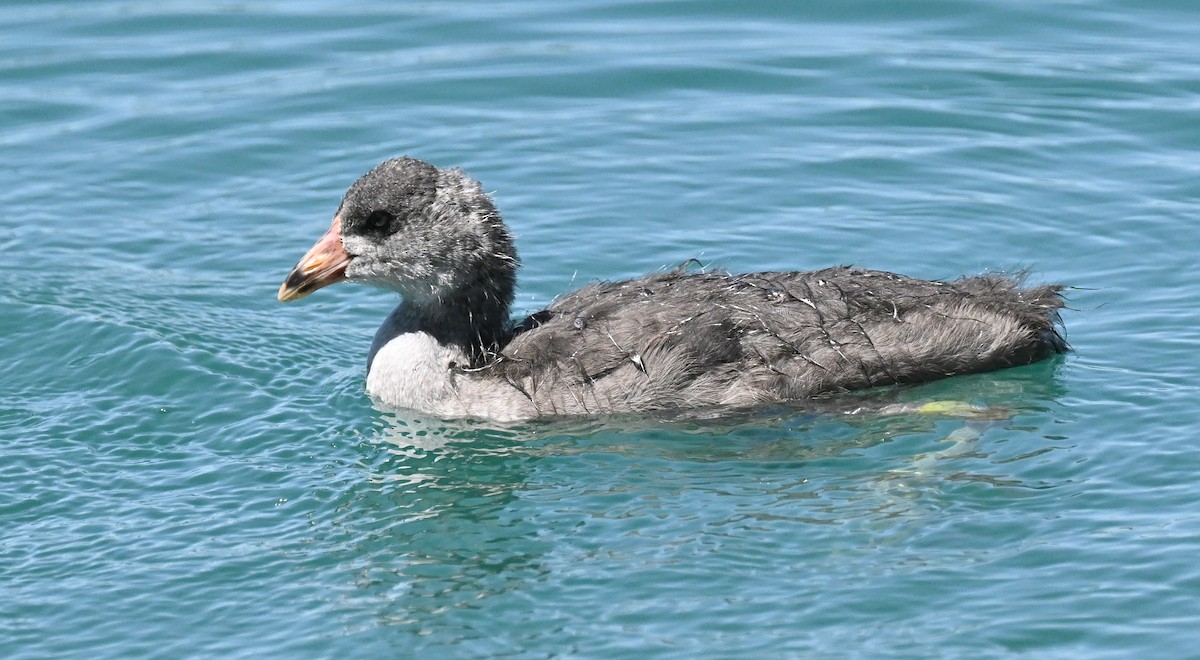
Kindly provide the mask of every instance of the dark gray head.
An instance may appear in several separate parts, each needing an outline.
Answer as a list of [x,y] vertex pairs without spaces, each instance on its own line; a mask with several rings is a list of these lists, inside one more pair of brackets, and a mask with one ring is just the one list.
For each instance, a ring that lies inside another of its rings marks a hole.
[[518,263],[512,239],[488,195],[484,193],[479,184],[457,168],[441,170],[420,160],[404,157],[385,161],[355,182],[347,191],[329,229],[291,271],[278,292],[280,301],[297,300],[324,286],[344,280],[368,283],[397,291],[404,297],[406,308],[425,331],[435,335],[439,341],[460,345],[477,361],[496,350],[505,337]]
[[280,291],[280,300],[294,300],[328,284],[344,279],[372,284],[401,292],[409,302],[419,305],[451,303],[460,298],[490,297],[507,307],[511,300],[517,262],[513,241],[488,195],[459,168],[441,170],[423,161],[404,157],[385,161],[360,178],[346,192],[328,233],[292,271]]
[[346,193],[336,216],[340,221],[343,247],[351,258],[346,271],[346,278],[397,290],[415,303],[425,298],[440,300],[462,296],[474,289],[508,289],[510,297],[517,264],[511,238],[490,198],[484,193],[479,184],[457,169],[440,170],[425,162],[406,157],[385,161],[354,183]]

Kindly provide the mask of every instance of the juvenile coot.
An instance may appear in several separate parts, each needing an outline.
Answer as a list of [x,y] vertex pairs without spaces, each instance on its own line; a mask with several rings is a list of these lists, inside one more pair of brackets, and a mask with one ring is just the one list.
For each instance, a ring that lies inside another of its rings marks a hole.
[[884,385],[912,383],[1030,363],[1068,349],[1057,328],[1061,285],[1022,287],[1020,279],[992,273],[945,282],[920,280],[886,272],[840,266],[812,272],[662,272],[630,280],[595,283],[568,294],[514,325],[509,319],[518,261],[511,236],[489,196],[459,168],[442,169],[405,156],[383,162],[353,184],[346,193],[328,231],[289,273],[277,296],[287,302],[344,279],[399,291],[403,299],[375,334],[368,361],[367,391],[385,403],[443,417],[475,417],[510,420],[559,415],[746,407]]

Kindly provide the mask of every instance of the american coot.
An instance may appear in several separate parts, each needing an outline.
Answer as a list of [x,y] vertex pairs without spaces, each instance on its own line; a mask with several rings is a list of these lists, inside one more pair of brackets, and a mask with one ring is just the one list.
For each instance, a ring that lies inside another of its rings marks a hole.
[[890,384],[912,383],[1030,363],[1068,349],[1056,327],[1063,302],[1057,284],[1023,288],[1019,278],[990,274],[944,282],[920,280],[886,272],[840,266],[812,272],[662,272],[630,280],[594,283],[569,294],[513,326],[509,319],[518,261],[511,236],[489,196],[459,168],[442,169],[405,156],[383,162],[349,187],[328,231],[289,273],[277,296],[287,302],[344,279],[399,291],[403,299],[375,334],[368,362],[367,391],[386,404],[444,417],[477,417],[511,421],[544,416],[746,407]]

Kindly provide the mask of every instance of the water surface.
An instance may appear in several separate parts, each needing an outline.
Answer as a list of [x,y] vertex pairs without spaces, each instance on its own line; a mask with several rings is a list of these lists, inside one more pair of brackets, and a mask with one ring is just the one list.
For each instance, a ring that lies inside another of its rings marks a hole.
[[[658,656],[1114,656],[1191,656],[1200,624],[1198,402],[1200,199],[1200,20],[1189,2],[1063,1],[1017,6],[992,0],[954,3],[615,2],[239,3],[37,0],[0,7],[0,297],[0,575],[0,649],[5,657]],[[1072,284],[1066,321],[1073,354],[1035,365],[885,393],[864,410],[792,408],[705,422],[609,419],[509,427],[443,422],[376,408],[361,390],[370,335],[395,300],[390,294],[344,285],[284,307],[273,296],[289,267],[325,229],[345,187],[382,158],[403,154],[468,169],[494,196],[516,234],[524,263],[516,311],[534,311],[574,285],[671,267],[691,258],[734,271],[853,264],[931,278],[1030,268],[1034,279]]]

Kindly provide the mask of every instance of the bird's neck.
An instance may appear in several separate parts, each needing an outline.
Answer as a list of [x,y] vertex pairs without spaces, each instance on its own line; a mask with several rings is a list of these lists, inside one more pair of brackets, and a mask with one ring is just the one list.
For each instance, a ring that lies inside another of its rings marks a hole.
[[386,401],[416,409],[458,415],[467,413],[451,406],[456,405],[455,375],[463,369],[481,365],[498,350],[505,333],[508,303],[506,298],[481,300],[474,298],[467,300],[444,300],[439,304],[407,299],[394,309],[374,336],[368,362],[367,391]]
[[500,420],[517,420],[536,416],[537,410],[523,390],[505,385],[497,386],[495,379],[475,378],[474,370],[466,369],[474,358],[464,346],[459,332],[445,332],[446,328],[455,327],[443,318],[426,318],[421,315],[426,311],[406,302],[395,309],[375,335],[366,381],[366,388],[369,394],[388,404],[443,417],[479,417]]
[[506,335],[519,262],[512,238],[489,196],[481,190],[478,183],[466,177],[460,170],[443,171],[432,213],[440,226],[470,226],[476,228],[479,249],[464,262],[454,275],[452,284],[438,285],[438,290],[405,296],[405,303],[400,307],[418,330],[429,334],[441,344],[458,347],[470,356],[473,367],[499,350]]
[[466,363],[457,365],[463,367],[479,366],[500,349],[507,335],[509,308],[512,298],[512,282],[495,282],[501,289],[481,287],[466,294],[435,299],[406,298],[389,316],[377,332],[373,342],[369,364],[373,361],[379,350],[391,340],[402,335],[416,333],[426,335],[439,345],[463,355]]

